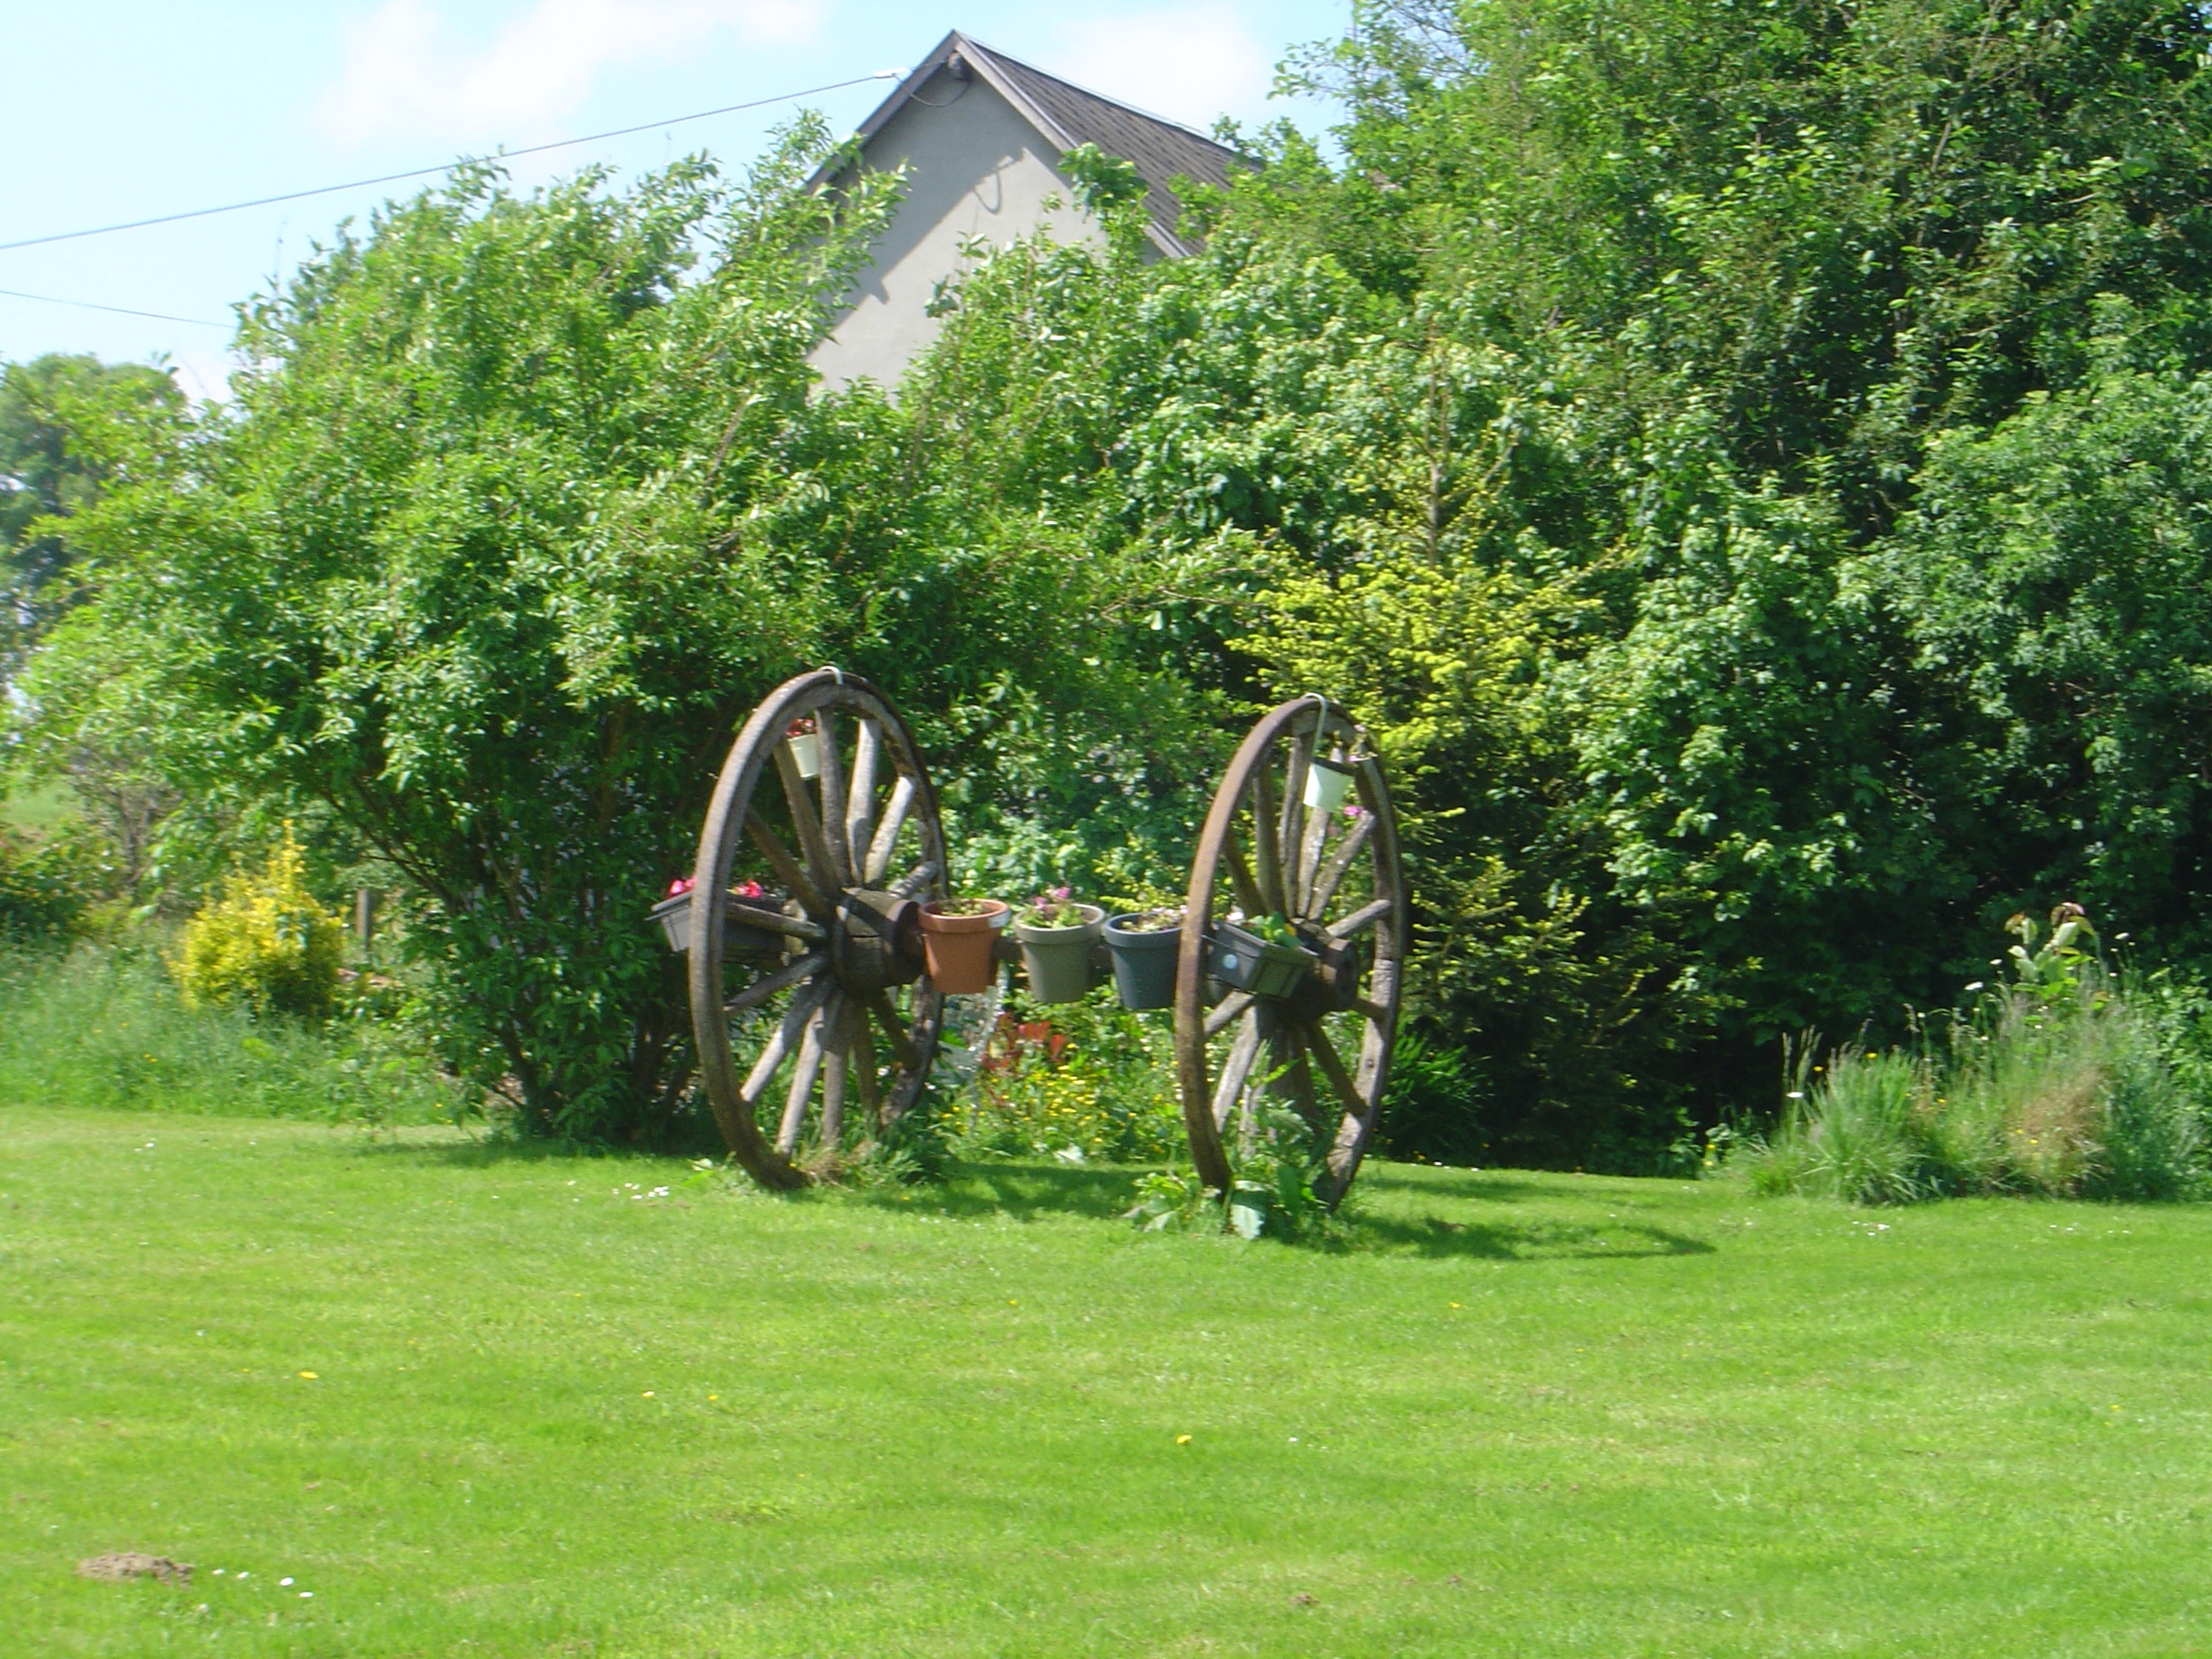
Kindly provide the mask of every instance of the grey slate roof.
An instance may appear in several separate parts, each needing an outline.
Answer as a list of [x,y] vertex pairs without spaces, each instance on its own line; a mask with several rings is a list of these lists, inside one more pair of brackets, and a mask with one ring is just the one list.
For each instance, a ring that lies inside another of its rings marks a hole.
[[1133,165],[1146,185],[1151,238],[1164,255],[1178,258],[1195,251],[1194,245],[1176,234],[1183,206],[1168,185],[1177,174],[1214,185],[1226,185],[1233,168],[1253,165],[1233,150],[1194,131],[1103,96],[1006,56],[955,30],[927,56],[858,130],[862,146],[927,83],[957,58],[1012,104],[1052,145],[1062,152],[1090,143]]

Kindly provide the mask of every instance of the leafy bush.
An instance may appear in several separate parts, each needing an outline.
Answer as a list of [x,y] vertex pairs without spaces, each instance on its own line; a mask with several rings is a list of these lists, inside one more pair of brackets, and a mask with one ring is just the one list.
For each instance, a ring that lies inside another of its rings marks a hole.
[[235,872],[226,879],[222,897],[202,909],[187,925],[173,969],[185,1007],[242,1007],[257,1015],[278,1014],[320,1017],[330,1012],[343,958],[344,928],[337,917],[325,910],[305,885],[303,852],[289,830],[259,872]]
[[68,824],[46,834],[12,830],[0,824],[0,939],[57,939],[76,931],[105,886],[105,862],[98,836],[80,824]]

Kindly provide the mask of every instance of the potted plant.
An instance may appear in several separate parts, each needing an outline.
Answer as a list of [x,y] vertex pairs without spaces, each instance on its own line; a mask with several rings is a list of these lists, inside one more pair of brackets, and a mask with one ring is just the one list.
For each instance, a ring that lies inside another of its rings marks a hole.
[[[725,947],[730,957],[741,959],[780,958],[785,952],[787,939],[781,929],[744,925],[744,909],[781,910],[782,896],[769,892],[757,881],[744,880],[729,889],[727,913],[731,925],[726,929]],[[653,916],[661,925],[671,951],[679,953],[688,952],[690,944],[691,895],[694,884],[690,879],[680,878],[671,883],[665,897],[653,907]]]
[[1275,914],[1242,922],[1234,914],[1216,927],[1209,941],[1206,958],[1207,972],[1223,982],[1259,996],[1281,998],[1292,993],[1319,959],[1304,943],[1285,918]]
[[1099,907],[1072,900],[1071,890],[1063,885],[1032,900],[1014,921],[1012,932],[1020,944],[1032,1000],[1047,1004],[1079,1001],[1091,988],[1091,949],[1099,938],[1104,914]]
[[1303,799],[1306,808],[1325,813],[1335,811],[1343,802],[1357,771],[1352,763],[1316,755],[1312,757],[1306,775]]
[[995,973],[992,953],[997,930],[1005,924],[1009,908],[1003,902],[988,898],[934,900],[922,906],[919,915],[927,975],[937,990],[946,994],[972,994],[988,990]]
[[818,778],[820,771],[819,733],[815,718],[810,715],[795,719],[787,729],[784,740],[801,777],[810,781]]
[[1182,914],[1181,908],[1165,907],[1121,914],[1110,917],[1103,924],[1103,937],[1109,950],[1116,989],[1123,1007],[1132,1010],[1159,1009],[1173,1006]]

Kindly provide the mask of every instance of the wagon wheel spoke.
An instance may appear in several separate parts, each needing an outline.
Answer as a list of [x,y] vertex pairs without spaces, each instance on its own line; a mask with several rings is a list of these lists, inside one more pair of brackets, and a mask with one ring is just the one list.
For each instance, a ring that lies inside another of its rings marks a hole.
[[924,860],[888,890],[899,897],[911,898],[927,888],[940,873],[939,866],[933,860]]
[[832,992],[823,1006],[805,1023],[775,1143],[776,1150],[787,1157],[795,1148],[804,1124],[805,1109],[823,1061],[823,1028],[835,1012],[836,993]]
[[748,811],[745,822],[746,834],[774,870],[780,881],[788,888],[806,912],[819,923],[829,923],[832,919],[832,908],[812,879],[757,811]]
[[849,866],[857,875],[866,871],[873,830],[880,736],[875,720],[864,716],[859,722],[853,771],[842,829],[842,844],[848,851]]
[[1324,931],[1330,939],[1340,941],[1355,936],[1374,927],[1376,923],[1391,914],[1395,908],[1395,900],[1389,898],[1376,900],[1327,927]]
[[1299,1035],[1308,1054],[1314,1059],[1347,1113],[1364,1119],[1370,1108],[1320,1022],[1315,1021],[1302,1027]]
[[1329,815],[1316,809],[1310,814],[1297,845],[1293,884],[1294,916],[1309,917],[1314,914],[1311,902],[1316,889],[1322,853],[1326,843],[1330,826]]
[[818,951],[799,957],[781,968],[751,982],[722,1004],[725,1013],[735,1013],[760,1005],[778,993],[811,976],[829,967],[829,953]]
[[854,1019],[851,1025],[851,1078],[871,1126],[880,1127],[884,1122],[884,1097],[877,1068],[877,1057],[867,1018]]
[[862,1000],[862,1005],[881,1031],[894,1058],[901,1068],[910,1072],[916,1069],[921,1062],[908,1040],[907,1030],[899,1018],[887,992],[878,989],[866,994]]
[[1306,808],[1304,800],[1306,781],[1321,732],[1318,721],[1315,730],[1294,734],[1285,771],[1284,793],[1280,806],[1277,845],[1291,879],[1285,884],[1284,913],[1291,914],[1291,902],[1296,899],[1298,852],[1304,837]]
[[1230,1116],[1242,1098],[1261,1046],[1258,1010],[1249,1009],[1223,1064],[1212,1101],[1212,1115],[1217,1132],[1225,1129]]
[[1267,1033],[1267,1046],[1270,1065],[1267,1087],[1294,1110],[1316,1134],[1325,1132],[1318,1119],[1311,1071],[1297,1028],[1281,1014],[1270,1011]]
[[1255,918],[1267,913],[1267,906],[1246,861],[1243,849],[1237,839],[1233,823],[1224,842],[1223,856],[1229,867],[1231,886],[1238,905],[1248,917]]
[[1308,919],[1319,920],[1326,912],[1348,870],[1373,831],[1374,816],[1364,811],[1340,842],[1317,878],[1303,912]]
[[882,819],[870,843],[866,857],[863,885],[880,882],[888,872],[899,836],[918,795],[914,781],[902,775],[897,780]]
[[748,1109],[756,1105],[770,1081],[800,1038],[800,1035],[831,988],[824,983],[807,987],[796,995],[776,1030],[748,1074],[739,1091]]
[[848,1082],[850,1073],[849,1054],[844,1048],[834,1046],[825,1048],[821,1075],[822,1099],[818,1133],[819,1143],[825,1148],[836,1148],[842,1142]]
[[1224,997],[1221,1003],[1206,1016],[1203,1027],[1206,1036],[1211,1038],[1231,1024],[1253,1005],[1255,1000],[1250,993],[1237,991]]
[[775,763],[793,826],[798,835],[808,872],[822,893],[834,892],[841,884],[836,867],[812,800],[810,789],[786,743],[775,745]]
[[1264,763],[1255,771],[1252,781],[1254,856],[1258,891],[1263,912],[1287,912],[1278,835],[1279,804],[1275,799],[1272,770]]
[[754,928],[775,932],[817,944],[825,942],[829,936],[825,929],[811,921],[789,916],[781,911],[749,904],[740,906],[733,902],[730,909],[730,920]]
[[845,835],[845,821],[848,804],[839,730],[841,723],[835,710],[824,706],[816,713],[818,763],[819,822],[836,886],[848,887],[855,884],[851,857]]

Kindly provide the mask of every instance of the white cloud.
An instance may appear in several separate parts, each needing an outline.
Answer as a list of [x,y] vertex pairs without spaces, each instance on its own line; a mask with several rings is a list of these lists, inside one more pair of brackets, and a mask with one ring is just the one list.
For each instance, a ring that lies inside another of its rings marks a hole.
[[435,0],[386,0],[374,13],[343,27],[344,67],[319,114],[334,137],[356,142],[393,135],[480,143],[539,139],[584,103],[600,72],[632,63],[665,61],[702,47],[726,29],[755,43],[790,43],[810,38],[822,18],[823,0],[532,0],[487,43],[472,46],[459,38]]
[[1275,52],[1229,5],[1201,4],[1185,8],[1093,15],[1064,30],[1064,47],[1053,62],[1069,79],[1117,99],[1205,131],[1223,114],[1249,119],[1265,117]]

